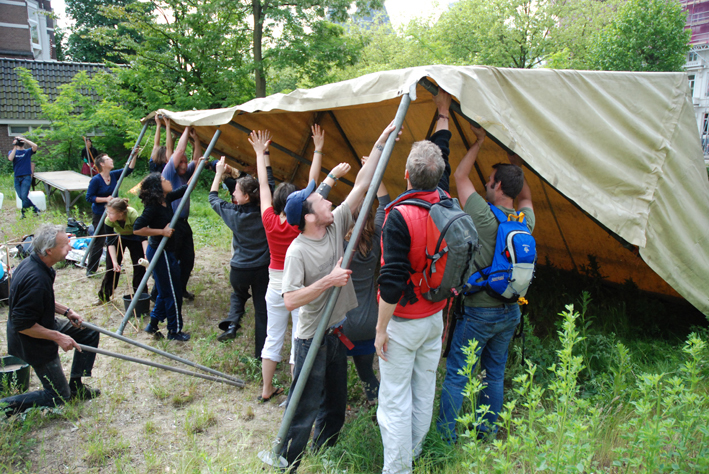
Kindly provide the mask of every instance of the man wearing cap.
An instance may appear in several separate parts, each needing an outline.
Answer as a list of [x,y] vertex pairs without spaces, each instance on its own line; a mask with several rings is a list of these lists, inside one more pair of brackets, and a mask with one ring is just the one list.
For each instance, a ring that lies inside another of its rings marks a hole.
[[314,180],[303,190],[289,194],[285,208],[286,217],[289,224],[298,226],[301,233],[289,246],[285,259],[282,290],[286,308],[290,311],[301,308],[295,338],[295,359],[293,387],[295,387],[320,319],[324,312],[330,287],[343,287],[328,323],[328,330],[319,349],[309,377],[286,438],[282,452],[291,467],[296,470],[315,422],[314,443],[316,449],[324,445],[333,446],[344,422],[347,397],[347,375],[345,339],[340,330],[347,312],[357,306],[355,291],[349,277],[352,270],[340,268],[344,252],[342,243],[346,234],[354,224],[351,211],[359,207],[370,183],[387,139],[395,127],[393,121],[385,129],[375,144],[367,160],[358,173],[353,189],[342,204],[331,212],[332,203],[316,193]]

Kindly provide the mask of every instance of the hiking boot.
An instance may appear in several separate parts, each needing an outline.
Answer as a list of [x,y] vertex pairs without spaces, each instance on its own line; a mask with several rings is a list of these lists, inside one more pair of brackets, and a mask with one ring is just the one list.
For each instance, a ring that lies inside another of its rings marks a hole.
[[184,342],[188,341],[191,337],[189,333],[181,332],[183,331],[177,332],[170,331],[168,334],[167,338],[168,340],[172,340]]
[[85,401],[93,399],[98,397],[101,393],[100,389],[95,389],[83,384],[81,381],[76,382],[72,381],[70,385],[71,395],[71,399],[76,399]]

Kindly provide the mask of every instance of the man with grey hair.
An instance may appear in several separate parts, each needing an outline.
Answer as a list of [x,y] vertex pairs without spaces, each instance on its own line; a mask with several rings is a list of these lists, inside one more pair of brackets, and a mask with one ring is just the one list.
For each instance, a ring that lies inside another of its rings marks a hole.
[[442,310],[447,301],[431,302],[422,297],[419,277],[426,265],[426,225],[429,210],[417,206],[397,203],[407,199],[416,198],[432,203],[439,202],[441,193],[448,193],[451,168],[448,162],[450,133],[448,126],[451,96],[440,88],[434,99],[438,112],[437,130],[428,140],[415,143],[407,160],[405,175],[408,190],[387,206],[385,223],[382,232],[382,264],[379,278],[380,300],[375,345],[379,359],[381,378],[377,416],[384,448],[384,473],[411,473],[413,459],[420,455],[423,442],[431,423],[435,390],[435,376],[440,356],[443,327]]
[[[34,250],[31,256],[22,261],[14,271],[9,293],[9,314],[7,324],[8,353],[30,363],[45,389],[1,399],[0,405],[8,416],[34,406],[54,406],[62,404],[71,398],[86,400],[97,397],[101,392],[84,385],[80,378],[91,375],[96,353],[81,351],[79,344],[98,348],[99,336],[97,332],[81,328],[83,318],[69,307],[55,301],[53,286],[56,273],[52,267],[57,263],[63,261],[71,248],[67,234],[61,225],[43,224],[36,231],[32,242]],[[64,375],[58,351],[60,346],[65,352],[75,349],[69,383]],[[62,314],[66,319],[58,319],[55,314]]]

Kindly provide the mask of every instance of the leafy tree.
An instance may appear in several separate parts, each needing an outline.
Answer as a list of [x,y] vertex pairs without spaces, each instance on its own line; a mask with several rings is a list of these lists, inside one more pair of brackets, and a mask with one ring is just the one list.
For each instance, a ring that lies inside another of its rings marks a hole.
[[55,26],[54,38],[55,46],[55,52],[57,61],[65,61],[67,60],[65,40],[66,40],[66,30]]
[[[102,7],[115,6],[125,7],[136,3],[138,0],[66,0],[66,9],[68,16],[74,20],[75,24],[70,29],[71,33],[68,38],[68,49],[67,54],[75,61],[102,63],[107,60],[119,63],[123,61],[120,53],[126,51],[120,51],[116,38],[127,35],[135,35],[135,33],[128,29],[117,19],[108,17],[103,14]],[[92,37],[92,33],[98,28],[101,30],[102,37],[100,41]],[[151,7],[144,3],[143,10]]]
[[555,49],[555,39],[554,32],[563,13],[564,3],[552,0],[461,0],[451,7],[449,11],[443,14],[435,27],[436,35],[447,44],[451,57],[456,58],[458,63],[473,64],[481,64],[504,67],[529,68],[540,65]]
[[[81,137],[98,130],[103,132],[93,140],[97,148],[119,158],[125,157],[137,138],[140,126],[139,117],[132,114],[123,107],[118,100],[120,96],[116,95],[116,78],[108,73],[102,73],[89,77],[86,71],[81,71],[75,75],[71,82],[60,86],[58,96],[52,101],[40,87],[38,82],[29,70],[17,67],[15,70],[25,88],[41,106],[43,118],[50,121],[50,127],[33,130],[29,137],[42,148],[42,153],[37,155],[37,164],[45,169],[80,169],[80,150],[84,145]],[[94,94],[100,99],[96,100]]]
[[[148,111],[163,107],[181,110],[196,108],[211,108],[229,106],[253,98],[253,80],[251,76],[251,63],[245,55],[249,47],[249,36],[245,26],[248,21],[247,12],[240,3],[229,0],[198,0],[188,3],[177,0],[155,2],[155,10],[147,14],[141,4],[103,7],[103,13],[137,32],[140,41],[129,35],[120,36],[120,45],[129,52],[123,54],[123,58],[131,67],[117,70],[127,103],[132,107]],[[100,40],[103,36],[103,29],[98,29],[92,36]]]
[[[353,63],[357,53],[356,48],[361,45],[354,42],[352,50],[343,38],[344,29],[329,22],[346,22],[349,17],[349,10],[354,3],[358,11],[367,13],[381,9],[383,5],[383,0],[302,0],[250,0],[254,22],[252,35],[255,91],[255,97],[265,97],[267,90],[267,71],[271,66],[278,68],[290,63],[292,68],[300,71],[300,76],[319,82],[318,76],[322,76],[323,72],[333,68],[340,68]],[[275,45],[265,51],[264,46]]]
[[355,64],[333,72],[333,80],[346,80],[374,72],[435,64],[455,64],[446,47],[432,34],[433,20],[427,18],[413,20],[398,32],[388,23],[379,18],[375,18],[373,22],[368,24],[359,24],[355,22],[348,24],[348,35],[353,41],[362,45],[362,50],[359,56],[359,61]]
[[685,29],[686,15],[679,2],[672,0],[629,0],[620,6],[609,25],[600,31],[590,54],[590,66],[595,69],[608,70],[641,71],[681,71],[685,62],[691,36],[690,30]]

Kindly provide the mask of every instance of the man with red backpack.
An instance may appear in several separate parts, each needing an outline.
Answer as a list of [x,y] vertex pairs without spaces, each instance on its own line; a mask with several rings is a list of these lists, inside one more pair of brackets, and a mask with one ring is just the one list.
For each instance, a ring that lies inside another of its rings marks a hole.
[[[484,289],[465,297],[463,318],[456,324],[447,361],[445,379],[443,383],[437,429],[444,438],[454,443],[457,437],[455,427],[457,418],[463,402],[463,390],[469,380],[458,372],[465,366],[466,358],[462,350],[474,338],[478,343],[477,354],[480,361],[484,387],[478,397],[478,406],[485,405],[490,407],[482,417],[478,417],[476,429],[478,439],[495,436],[497,429],[495,423],[502,408],[504,375],[509,345],[520,320],[520,308],[517,302],[519,294],[515,293],[513,298],[505,298],[488,285],[480,284],[484,279],[479,275],[490,275],[484,271],[492,265],[498,238],[498,228],[503,229],[501,217],[517,216],[520,223],[526,224],[526,229],[521,233],[531,237],[535,222],[530,189],[521,167],[522,161],[516,154],[507,154],[511,164],[501,163],[494,165],[485,188],[486,201],[476,190],[469,176],[486,135],[485,129],[470,126],[477,139],[460,163],[454,174],[459,199],[464,211],[472,217],[478,233],[480,249],[474,260],[475,268],[478,272],[471,279]],[[515,213],[514,202],[517,198],[519,214]],[[526,293],[526,286],[522,291],[521,297]],[[518,284],[525,278],[519,277]],[[515,250],[509,245],[509,252]]]
[[437,131],[428,139],[414,144],[407,160],[405,175],[408,190],[388,206],[382,233],[382,264],[379,279],[380,300],[375,345],[378,354],[381,379],[377,417],[381,432],[384,449],[384,472],[411,472],[412,460],[420,455],[423,442],[431,422],[435,389],[436,370],[440,357],[443,326],[442,310],[447,301],[432,302],[422,296],[419,276],[426,266],[426,227],[429,211],[422,207],[411,205],[395,205],[403,199],[415,198],[432,203],[440,201],[439,187],[447,194],[449,188],[450,166],[448,162],[450,132],[448,128],[451,95],[441,89],[434,99],[438,110]]

